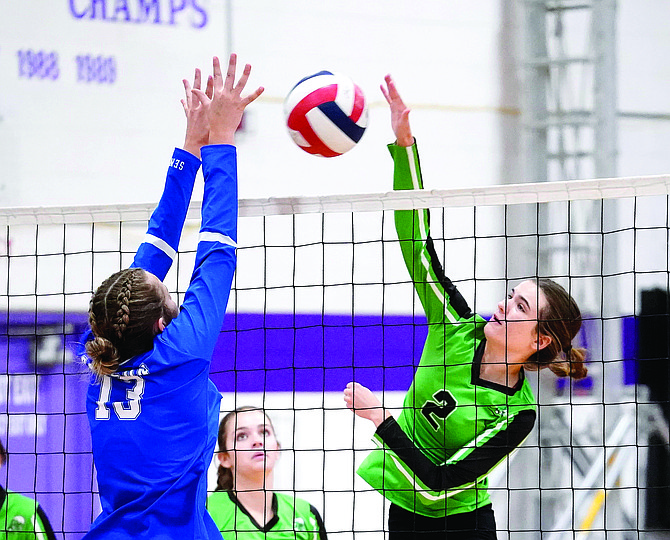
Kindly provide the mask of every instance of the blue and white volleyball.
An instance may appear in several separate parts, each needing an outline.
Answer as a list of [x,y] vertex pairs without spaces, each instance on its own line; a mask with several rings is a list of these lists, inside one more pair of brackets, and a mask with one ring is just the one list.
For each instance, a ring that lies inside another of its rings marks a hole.
[[350,78],[340,74],[327,71],[321,71],[304,78],[295,85],[286,97],[284,104],[284,111],[289,132],[294,142],[305,151],[311,154],[326,157],[338,156],[352,149],[362,138],[368,123],[368,107],[363,92]]

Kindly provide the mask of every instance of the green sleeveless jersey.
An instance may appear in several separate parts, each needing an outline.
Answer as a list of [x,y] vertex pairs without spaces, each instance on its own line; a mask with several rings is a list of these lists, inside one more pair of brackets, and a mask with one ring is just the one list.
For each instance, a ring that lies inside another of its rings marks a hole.
[[[430,237],[428,209],[395,211],[395,221],[402,254],[427,318],[428,333],[419,365],[397,421],[390,419],[380,425],[373,440],[379,447],[370,453],[358,469],[359,475],[392,502],[409,511],[430,517],[435,517],[472,511],[489,503],[487,474],[528,437],[535,420],[535,400],[530,386],[523,376],[514,389],[478,378],[485,343],[483,329],[487,321],[472,312],[452,282],[445,276]],[[388,145],[394,160],[394,190],[423,188],[417,148]]]
[[261,526],[253,519],[232,491],[216,491],[207,498],[207,507],[210,514],[222,534],[224,540],[285,540],[289,539],[298,540],[326,540],[326,534],[323,522],[317,510],[305,500],[279,493],[274,494],[272,503],[274,516],[265,526]]
[[30,498],[0,487],[0,539],[13,540],[55,540],[55,536],[51,526],[46,516],[37,502]]

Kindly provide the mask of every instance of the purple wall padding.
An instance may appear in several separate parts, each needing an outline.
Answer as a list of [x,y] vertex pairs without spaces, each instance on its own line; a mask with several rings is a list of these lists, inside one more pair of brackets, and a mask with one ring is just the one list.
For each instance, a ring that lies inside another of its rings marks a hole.
[[[86,314],[13,314],[0,319],[0,373],[9,383],[0,386],[0,411],[7,421],[0,423],[0,438],[9,452],[9,461],[0,473],[0,484],[37,499],[45,510],[59,538],[79,539],[88,528],[97,511],[90,437],[85,411],[85,396],[89,375],[72,353],[86,326]],[[415,367],[418,363],[427,331],[425,318],[408,316],[289,314],[230,314],[226,320],[213,357],[211,378],[222,392],[341,392],[348,382],[354,380],[376,391],[404,391],[409,387]],[[34,362],[43,339],[56,335],[62,348],[55,357],[61,360],[51,364]],[[636,335],[634,323],[624,322],[624,353],[634,358]],[[37,430],[34,425],[35,414],[38,419]]]
[[[0,411],[6,420],[0,437],[9,454],[8,464],[0,473],[0,484],[38,500],[45,511],[58,537],[75,540],[83,536],[98,511],[94,492],[95,486],[89,429],[85,411],[85,396],[89,375],[72,354],[88,320],[85,314],[13,313],[0,319],[0,374],[7,374],[4,396],[0,396]],[[227,316],[212,362],[212,379],[222,392],[341,391],[351,379],[375,389],[402,390],[408,388],[426,336],[425,319],[414,324],[411,317],[342,316],[328,315],[239,314]],[[50,364],[36,362],[41,343],[47,336],[59,336],[61,350],[56,355],[57,362]]]

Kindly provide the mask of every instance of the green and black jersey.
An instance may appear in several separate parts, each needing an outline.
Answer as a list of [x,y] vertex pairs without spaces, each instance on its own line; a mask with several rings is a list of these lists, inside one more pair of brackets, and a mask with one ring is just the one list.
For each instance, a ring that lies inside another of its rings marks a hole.
[[0,487],[0,538],[10,540],[55,540],[55,534],[46,515],[37,502],[33,499]]
[[[483,330],[486,320],[473,313],[452,282],[445,276],[430,235],[428,210],[404,210],[395,212],[395,221],[402,254],[428,321],[428,333],[419,365],[397,421],[389,419],[379,426],[374,438],[379,447],[371,452],[358,469],[360,476],[392,502],[407,510],[430,517],[435,517],[472,511],[490,503],[487,476],[494,467],[524,441],[535,423],[535,399],[529,384],[522,374],[519,383],[513,388],[482,380],[479,375],[485,342]],[[388,146],[394,161],[394,190],[423,189],[417,146],[404,148],[393,144]]]
[[247,511],[232,491],[216,491],[207,498],[207,507],[209,512],[225,540],[235,539],[240,540],[326,540],[326,531],[320,515],[316,509],[305,500],[279,493],[273,495],[272,509],[275,516],[264,526],[260,525]]

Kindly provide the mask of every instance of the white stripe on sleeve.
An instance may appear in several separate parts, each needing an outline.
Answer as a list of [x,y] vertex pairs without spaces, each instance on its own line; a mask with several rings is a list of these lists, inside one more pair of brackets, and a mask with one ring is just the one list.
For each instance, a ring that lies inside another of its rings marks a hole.
[[163,252],[168,256],[174,261],[176,255],[176,251],[166,242],[162,239],[151,234],[147,233],[143,241],[145,243],[151,244]]
[[201,231],[199,235],[199,241],[217,242],[237,247],[236,242],[228,236],[223,234],[207,231]]
[[[430,264],[426,255],[425,242],[428,236],[427,228],[427,224],[424,218],[423,209],[416,210],[419,220],[419,224],[421,240],[425,245],[421,252],[421,262],[425,269],[428,277],[432,277]],[[429,279],[428,284],[437,298],[444,306],[444,312],[449,322],[456,323],[457,319],[450,309],[450,305],[442,292],[435,282]],[[416,158],[413,151],[412,147],[406,147],[410,168],[412,183],[414,189],[421,189],[418,172],[419,168]]]

